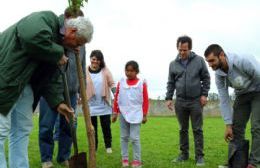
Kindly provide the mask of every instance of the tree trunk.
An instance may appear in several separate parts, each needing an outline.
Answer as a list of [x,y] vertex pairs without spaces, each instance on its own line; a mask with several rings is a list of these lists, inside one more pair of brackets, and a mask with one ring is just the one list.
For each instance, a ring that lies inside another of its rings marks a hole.
[[79,54],[76,53],[76,59],[78,76],[80,87],[80,93],[82,101],[82,109],[84,117],[86,129],[88,139],[89,149],[89,155],[88,164],[88,168],[96,168],[96,160],[95,141],[95,131],[93,126],[92,125],[91,120],[88,103],[87,99],[86,90],[83,73],[81,62]]

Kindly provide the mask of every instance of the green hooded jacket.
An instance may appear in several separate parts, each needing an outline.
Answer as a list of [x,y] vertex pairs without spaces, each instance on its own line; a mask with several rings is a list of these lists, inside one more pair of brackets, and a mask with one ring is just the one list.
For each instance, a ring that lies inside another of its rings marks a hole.
[[[52,11],[42,11],[33,13],[23,18],[18,22],[10,27],[0,34],[0,113],[4,115],[8,114],[8,113],[17,100],[21,92],[24,88],[26,84],[30,83],[33,85],[36,80],[32,81],[33,76],[37,76],[37,71],[40,71],[42,64],[46,65],[42,67],[57,67],[58,62],[64,54],[64,50],[62,44],[60,46],[62,38],[59,32],[61,25],[57,16]],[[52,108],[56,107],[63,99],[60,80],[60,75],[55,75],[41,84],[46,88],[43,94],[49,104]]]

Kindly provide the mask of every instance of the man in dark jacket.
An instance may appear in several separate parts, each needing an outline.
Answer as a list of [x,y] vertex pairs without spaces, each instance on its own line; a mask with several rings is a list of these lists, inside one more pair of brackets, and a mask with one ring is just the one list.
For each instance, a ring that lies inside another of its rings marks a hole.
[[[42,168],[49,168],[53,167],[52,161],[54,148],[54,137],[56,136],[58,144],[57,162],[63,165],[68,166],[68,160],[70,156],[71,152],[72,138],[70,127],[64,116],[60,115],[50,108],[45,98],[42,97],[40,100],[40,104],[39,129],[39,142],[40,152],[41,156]],[[69,50],[65,52],[69,59],[67,70],[65,73],[67,74],[67,80],[69,89],[69,93],[71,104],[71,106],[76,114],[76,110],[79,92],[79,84],[76,66],[76,59],[74,51]],[[83,74],[86,69],[85,62],[85,48],[83,45],[80,49],[80,56],[82,64]],[[55,135],[53,134],[55,126]]]
[[[57,162],[63,165],[68,166],[68,160],[70,156],[72,141],[71,130],[68,122],[66,122],[65,117],[61,116],[52,109],[51,109],[46,100],[43,96],[40,101],[40,106],[39,129],[39,142],[40,152],[41,156],[42,168],[49,168],[53,167],[52,159],[53,155],[54,147],[54,136],[53,131],[55,125],[55,132],[57,137],[58,145]],[[79,90],[79,84],[77,72],[75,52],[71,49],[67,48],[65,52],[69,59],[68,64],[63,68],[67,76],[67,80],[69,89],[69,94],[71,103],[71,107],[72,107],[75,113],[76,109]],[[83,72],[85,74],[86,65],[85,54],[85,46],[81,46],[79,53],[81,61]],[[64,13],[64,15],[62,15],[58,18],[62,21],[65,21],[72,17],[70,9],[71,8],[67,8]],[[83,12],[79,10],[78,15],[83,17]]]
[[[58,17],[53,12],[47,11],[33,13],[25,17],[18,22],[7,29],[0,36],[0,168],[7,168],[4,152],[4,142],[9,134],[9,168],[29,168],[28,157],[28,139],[32,126],[32,107],[33,101],[37,101],[39,94],[45,98],[51,108],[62,114],[67,118],[73,113],[73,110],[67,107],[64,103],[63,92],[60,75],[57,71],[57,65],[62,65],[66,64],[68,59],[64,54],[64,47],[75,49],[91,40],[93,31],[93,26],[89,21],[82,17],[78,17],[67,21],[65,25],[60,24]],[[59,32],[64,27],[64,35]],[[48,74],[53,73],[52,76]]]
[[192,47],[192,41],[190,37],[186,36],[182,36],[177,39],[177,48],[179,52],[176,59],[170,63],[166,97],[166,104],[169,109],[173,111],[173,107],[172,99],[175,89],[176,91],[176,95],[175,110],[178,120],[180,128],[180,148],[181,152],[179,156],[173,162],[181,162],[189,159],[189,142],[188,138],[189,120],[189,116],[191,119],[192,127],[194,136],[195,150],[195,155],[196,165],[200,166],[204,165],[203,140],[203,132],[202,128],[203,122],[203,117],[202,112],[204,104],[206,106],[208,93],[210,86],[210,76],[204,60],[203,58],[197,55],[191,51]]

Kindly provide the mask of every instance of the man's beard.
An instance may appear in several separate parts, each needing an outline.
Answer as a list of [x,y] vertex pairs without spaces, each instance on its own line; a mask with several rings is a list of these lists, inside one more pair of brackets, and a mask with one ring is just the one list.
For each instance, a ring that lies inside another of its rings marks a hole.
[[219,63],[214,70],[218,70],[219,69],[223,70],[223,64],[219,58],[218,57],[218,61]]

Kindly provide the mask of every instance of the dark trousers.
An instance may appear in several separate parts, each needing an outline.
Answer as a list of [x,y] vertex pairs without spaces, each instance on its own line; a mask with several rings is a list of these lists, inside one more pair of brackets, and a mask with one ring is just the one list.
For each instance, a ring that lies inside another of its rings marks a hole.
[[[107,148],[111,148],[112,139],[111,130],[111,115],[101,115],[103,116],[99,116],[102,130],[103,134],[104,141],[106,149]],[[95,143],[96,149],[97,151],[98,145],[98,116],[92,116],[91,119],[92,124],[95,130]]]
[[177,99],[175,103],[175,110],[176,114],[179,124],[180,129],[179,134],[180,135],[179,140],[181,153],[186,156],[189,156],[189,137],[188,133],[189,127],[189,118],[191,118],[191,121],[194,139],[195,149],[195,157],[196,161],[199,157],[204,157],[203,149],[204,145],[203,138],[203,129],[202,131],[203,122],[202,107],[199,99],[193,100],[185,100],[185,101]]
[[[56,121],[59,114],[51,109],[44,98],[41,98],[40,103],[40,107],[39,128],[39,144],[40,148],[41,160],[43,162],[52,161],[54,146],[54,138],[53,140],[54,126]],[[69,159],[71,151],[72,139],[69,125],[64,116],[60,114],[59,125],[59,131],[57,162],[62,162]],[[76,108],[77,102],[77,95],[76,94],[70,96],[72,107],[75,111]]]
[[252,137],[251,152],[249,158],[249,163],[259,166],[260,162],[260,92],[253,92],[251,93],[245,94],[236,97],[233,108],[234,109],[233,118],[233,132],[234,140],[244,140],[245,138],[245,132],[246,126],[251,114],[251,133]]

